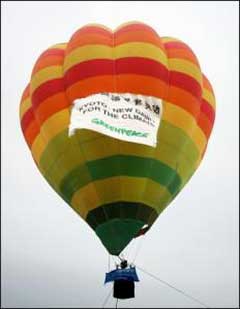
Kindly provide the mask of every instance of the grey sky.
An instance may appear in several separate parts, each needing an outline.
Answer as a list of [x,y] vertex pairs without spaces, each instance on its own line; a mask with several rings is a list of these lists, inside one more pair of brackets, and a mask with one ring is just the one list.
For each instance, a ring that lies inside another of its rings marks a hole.
[[[216,121],[206,154],[203,161],[191,180],[170,206],[163,212],[144,239],[136,264],[198,298],[212,307],[239,307],[238,290],[239,257],[238,232],[239,223],[238,214],[238,148],[239,102],[238,85],[239,81],[238,62],[238,27],[239,19],[237,2],[112,2],[12,2],[2,1],[2,117],[1,121],[2,157],[2,306],[6,308],[97,307],[101,306],[111,286],[103,286],[104,276],[108,268],[108,255],[98,238],[90,228],[51,188],[37,170],[23,137],[19,123],[19,104],[22,91],[28,82],[33,65],[40,53],[53,44],[67,41],[76,30],[85,24],[95,22],[114,28],[125,21],[136,20],[146,22],[162,35],[176,37],[186,42],[197,55],[202,69],[212,83],[216,95],[217,107]],[[132,300],[120,301],[118,307],[157,307],[196,308],[196,304],[139,271],[140,283],[136,283],[136,298]],[[114,306],[116,300],[110,299],[106,306]]]

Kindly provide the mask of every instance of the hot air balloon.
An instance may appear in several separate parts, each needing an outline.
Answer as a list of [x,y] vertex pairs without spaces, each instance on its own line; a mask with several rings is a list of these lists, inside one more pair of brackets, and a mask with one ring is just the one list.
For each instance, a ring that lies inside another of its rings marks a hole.
[[95,232],[109,253],[118,256],[134,237],[149,230],[158,217],[188,182],[198,167],[204,156],[215,118],[215,100],[212,86],[201,70],[198,59],[189,46],[176,38],[161,36],[149,26],[140,22],[132,22],[123,25],[113,31],[101,25],[95,24],[86,25],[74,33],[67,43],[53,45],[42,53],[34,65],[30,80],[21,98],[20,111],[21,128],[33,158],[39,170],[50,185]]

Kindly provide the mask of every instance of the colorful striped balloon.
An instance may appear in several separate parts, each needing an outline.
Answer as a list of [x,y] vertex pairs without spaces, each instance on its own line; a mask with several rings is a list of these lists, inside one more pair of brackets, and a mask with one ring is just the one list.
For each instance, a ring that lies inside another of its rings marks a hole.
[[[182,41],[169,37],[161,37],[148,25],[136,21],[121,26],[113,32],[102,25],[86,25],[73,34],[69,42],[52,46],[40,55],[33,69],[30,82],[23,93],[20,106],[21,127],[26,141],[39,170],[53,188],[93,229],[111,254],[118,255],[141,229],[146,224],[151,226],[158,216],[182,189],[198,167],[204,155],[215,117],[215,100],[212,87],[201,71],[198,60],[190,48]],[[163,103],[163,113],[158,132],[156,148],[140,144],[123,141],[86,129],[77,130],[72,137],[67,136],[72,104],[74,100],[101,92],[138,94],[160,98]]]

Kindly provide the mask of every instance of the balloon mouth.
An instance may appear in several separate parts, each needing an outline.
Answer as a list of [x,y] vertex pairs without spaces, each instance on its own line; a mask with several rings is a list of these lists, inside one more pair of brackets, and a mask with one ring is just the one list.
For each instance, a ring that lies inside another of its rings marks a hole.
[[88,214],[86,220],[99,237],[102,243],[110,254],[118,256],[130,242],[133,239],[147,226],[150,227],[155,220],[159,216],[155,209],[148,205],[147,204],[123,201],[118,201],[111,203],[105,204],[91,210]]
[[132,240],[145,224],[144,222],[136,219],[120,219],[116,218],[108,221],[106,223],[102,224],[98,227],[97,227],[95,231],[98,236],[103,244],[110,254],[118,256],[129,243]]

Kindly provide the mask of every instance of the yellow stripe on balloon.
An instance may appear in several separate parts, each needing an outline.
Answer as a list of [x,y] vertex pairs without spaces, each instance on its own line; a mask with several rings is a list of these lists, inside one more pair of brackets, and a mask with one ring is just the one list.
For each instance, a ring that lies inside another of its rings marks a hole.
[[171,37],[161,37],[161,38],[164,43],[164,44],[170,42],[179,42],[179,40],[175,38]]
[[[120,145],[121,141],[119,140],[118,139],[117,143],[115,139],[105,135],[99,133],[99,137],[95,139],[85,142],[81,145],[81,149],[85,156],[89,161],[93,161],[102,158],[115,155],[118,155],[120,150]],[[80,141],[81,139],[79,135],[76,136],[78,136],[78,140]]]
[[[74,137],[71,137],[71,142],[69,138],[68,142],[64,148],[64,146],[60,149],[59,150],[59,155],[57,151],[56,151],[54,156],[52,156],[52,159],[54,159],[54,163],[49,165],[44,168],[47,178],[51,180],[55,183],[57,187],[60,187],[60,184],[65,176],[72,170],[78,166],[83,165],[86,161],[86,159],[78,144],[74,144]],[[77,139],[76,142],[77,143]]]
[[114,54],[114,58],[117,59],[125,57],[142,57],[154,60],[159,62],[168,67],[168,61],[166,53],[161,49],[154,45],[150,43],[136,42],[130,42],[132,43],[127,43],[119,45],[115,47],[113,52]]
[[43,136],[43,138],[45,142],[45,146],[47,146],[48,142],[51,141],[52,138],[62,131],[68,127],[70,120],[70,115],[69,108],[66,108],[56,113],[47,119],[42,125],[40,129]]
[[151,59],[157,61],[161,63],[167,67],[168,66],[168,62],[166,54],[159,48],[149,43],[136,42],[127,43],[123,44],[113,47],[98,44],[88,45],[81,47],[75,49],[66,56],[64,64],[64,72],[65,72],[75,65],[82,62],[90,60],[99,59],[117,59],[127,57],[142,57]]
[[82,62],[95,59],[113,59],[113,52],[111,47],[103,45],[98,44],[95,44],[91,45],[86,45],[82,47],[79,47],[73,50],[73,51],[66,55],[63,67],[65,72],[75,65],[81,62]]
[[33,157],[39,166],[41,155],[45,149],[46,145],[46,143],[43,139],[43,138],[40,133],[39,133],[35,139],[31,147],[31,150]]
[[[167,202],[171,199],[171,195],[165,187],[149,179],[143,178],[139,178],[123,176],[119,176],[117,177],[113,177],[102,180],[94,181],[92,183],[85,186],[76,191],[73,196],[71,202],[72,206],[85,220],[88,212],[104,204],[117,202],[123,200],[130,202],[134,202],[145,203],[153,208],[158,211],[165,206]],[[107,190],[105,189],[111,185],[111,190]],[[89,203],[89,199],[91,199],[91,203]],[[163,196],[165,198],[159,198]]]
[[91,204],[92,208],[95,208],[102,203],[100,201],[93,182],[81,188],[81,189],[75,192],[71,201],[71,205],[74,210],[85,220],[89,211],[89,207]]
[[61,78],[63,77],[63,75],[62,66],[56,65],[58,66],[49,66],[38,71],[32,76],[31,81],[31,90],[33,93],[35,89],[36,89],[42,84],[50,80]]
[[201,155],[205,148],[207,141],[206,135],[204,133],[201,128],[197,125],[193,131],[192,134],[192,140],[194,140],[197,147],[198,147],[200,154]]
[[172,199],[172,195],[170,193],[167,189],[167,188],[149,179],[146,184],[146,187],[144,192],[143,199],[144,203],[153,207],[157,212],[158,213],[162,212],[162,211]]
[[202,159],[202,155],[201,158],[200,156],[195,165],[195,168],[193,169],[197,170],[199,166],[202,161],[203,157]]
[[163,119],[175,126],[182,129],[193,141],[196,146],[199,150],[200,154],[201,153],[205,146],[206,142],[206,138],[202,131],[197,125],[195,118],[189,113],[185,111],[185,110],[178,106],[166,101],[163,101],[164,106],[163,107],[163,114],[162,119]]
[[22,119],[22,118],[27,111],[31,106],[31,101],[30,97],[28,97],[23,101],[21,102],[20,109],[20,119]]
[[204,100],[205,99],[213,108],[215,111],[215,98],[213,94],[208,90],[205,88],[203,88],[203,92],[202,96]]
[[48,49],[56,49],[54,48],[59,49],[65,50],[67,46],[67,43],[60,43],[53,45]]
[[202,86],[202,74],[200,69],[198,66],[187,60],[175,58],[170,58],[169,61],[169,66],[171,69],[172,70],[186,74],[192,77],[193,78]]

